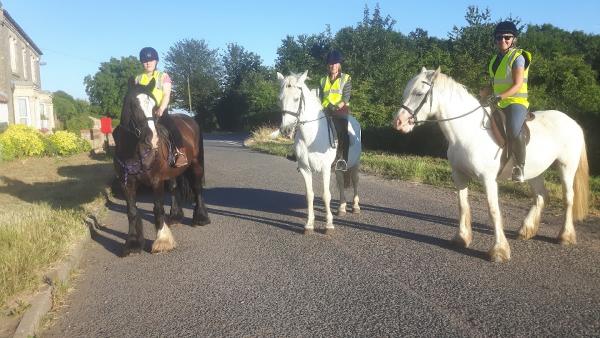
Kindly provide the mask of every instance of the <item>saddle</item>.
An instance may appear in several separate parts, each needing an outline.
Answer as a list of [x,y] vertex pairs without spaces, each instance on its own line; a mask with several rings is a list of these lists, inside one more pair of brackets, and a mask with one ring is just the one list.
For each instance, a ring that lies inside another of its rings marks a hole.
[[[490,120],[493,138],[496,144],[502,149],[501,158],[501,163],[498,175],[504,170],[504,168],[512,156],[512,150],[507,147],[508,141],[506,127],[506,117],[504,113],[500,108],[492,107],[492,112]],[[530,130],[527,123],[535,119],[535,115],[531,112],[528,112],[521,131],[525,134],[526,144],[529,144],[530,138]]]
[[170,134],[167,128],[163,125],[159,123],[155,123],[156,128],[158,137],[160,141],[165,143],[167,147],[168,151],[167,159],[169,166],[174,166],[175,161],[176,157],[176,150],[173,146],[173,142],[171,138]]

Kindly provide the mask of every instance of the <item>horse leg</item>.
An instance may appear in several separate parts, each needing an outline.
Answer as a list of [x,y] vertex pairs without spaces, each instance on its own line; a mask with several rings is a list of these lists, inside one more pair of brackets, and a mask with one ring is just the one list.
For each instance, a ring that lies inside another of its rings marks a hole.
[[312,174],[309,170],[305,169],[299,169],[300,172],[305,182],[306,196],[308,211],[308,218],[304,228],[304,234],[311,234],[314,230],[314,206],[313,208],[314,194],[312,184]]
[[574,188],[573,184],[578,162],[577,161],[575,166],[569,166],[561,163],[559,167],[561,175],[561,179],[563,188],[563,196],[565,211],[565,219],[563,227],[560,232],[558,238],[561,244],[564,245],[576,244],[576,234],[573,221]]
[[502,218],[499,206],[497,181],[496,183],[494,176],[490,178],[485,178],[484,182],[487,198],[490,218],[494,226],[495,238],[495,243],[492,249],[488,253],[491,261],[496,262],[505,262],[510,260],[510,247],[504,233]]
[[456,246],[468,248],[472,240],[471,211],[468,199],[468,183],[469,179],[463,175],[453,171],[452,176],[454,183],[457,188],[458,195],[459,217],[459,226],[458,231],[452,241]]
[[194,195],[195,203],[192,222],[192,226],[203,226],[211,223],[206,206],[204,202],[203,195],[203,190],[202,181],[203,183],[204,170],[202,166],[199,161],[193,161],[192,166],[186,171],[187,179],[191,182]]
[[137,182],[134,178],[130,177],[127,184],[122,184],[122,190],[124,191],[127,205],[127,213],[129,226],[128,235],[126,239],[123,252],[123,256],[126,256],[132,253],[140,253],[144,247],[145,243],[143,232],[143,225],[141,217],[138,212],[136,205],[136,200]]
[[182,186],[181,181],[181,176],[177,178],[177,179],[173,178],[169,180],[169,185],[172,197],[171,200],[171,205],[169,217],[169,224],[174,224],[178,223],[182,220],[184,216],[183,211],[181,207],[181,194],[182,194],[181,190]]
[[337,171],[335,172],[339,195],[339,207],[337,212],[337,216],[344,216],[346,213],[346,201],[345,194],[344,181],[344,177],[345,173],[341,171]]
[[360,213],[359,198],[358,194],[359,174],[359,164],[358,164],[352,168],[351,169],[351,178],[353,185],[353,204],[352,211],[355,215]]
[[547,196],[547,192],[544,186],[544,179],[543,174],[528,181],[531,189],[534,194],[534,203],[532,206],[523,222],[522,226],[518,232],[518,239],[525,240],[531,239],[536,235],[540,225],[541,216]]
[[172,250],[176,247],[176,244],[171,231],[165,221],[165,217],[163,201],[164,197],[164,182],[161,181],[153,185],[154,199],[154,207],[155,225],[157,232],[156,240],[154,242],[152,246],[152,253],[166,252]]
[[331,197],[330,186],[331,171],[329,170],[330,166],[329,166],[324,169],[322,174],[323,178],[323,199],[325,208],[326,216],[325,234],[330,234],[334,231],[333,221],[333,217],[330,206]]

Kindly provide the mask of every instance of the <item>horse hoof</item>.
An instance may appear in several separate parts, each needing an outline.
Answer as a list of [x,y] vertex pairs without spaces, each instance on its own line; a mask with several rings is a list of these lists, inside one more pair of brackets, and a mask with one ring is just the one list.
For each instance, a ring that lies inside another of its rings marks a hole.
[[334,233],[334,229],[336,228],[325,228],[324,234],[327,235],[333,235]]
[[464,238],[457,234],[452,240],[452,242],[455,246],[463,248],[468,248],[470,244],[471,240],[468,240]]
[[337,212],[337,216],[340,217],[345,216],[346,214],[346,210],[339,209]]
[[489,257],[490,261],[500,263],[508,262],[510,259],[510,251],[502,248],[494,248],[488,252]]
[[142,244],[136,240],[131,240],[133,241],[127,241],[124,246],[122,254],[122,258],[130,255],[131,254],[140,254],[142,251]]
[[577,244],[576,237],[573,233],[573,235],[565,235],[561,234],[559,237],[559,241],[561,245],[566,246],[573,245]]
[[207,218],[203,220],[194,220],[192,224],[194,226],[203,226],[207,225],[211,223],[211,220],[208,218]]
[[523,226],[519,231],[517,237],[518,240],[528,240],[536,236],[537,230],[536,228],[532,228]]
[[314,228],[304,228],[303,233],[305,235],[310,235],[314,233]]
[[361,213],[361,209],[359,207],[355,207],[352,209],[352,213],[355,214],[359,214]]

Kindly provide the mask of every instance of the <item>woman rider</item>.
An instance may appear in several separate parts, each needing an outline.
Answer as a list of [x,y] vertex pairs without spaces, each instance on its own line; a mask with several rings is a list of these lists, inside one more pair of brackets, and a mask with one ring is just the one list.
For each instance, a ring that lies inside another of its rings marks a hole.
[[524,182],[524,167],[526,151],[526,143],[525,136],[522,130],[528,111],[529,104],[527,96],[527,88],[528,72],[532,54],[516,47],[516,43],[518,32],[514,23],[509,21],[503,21],[496,26],[494,32],[494,38],[497,49],[497,54],[493,56],[488,65],[488,71],[492,79],[493,96],[490,98],[490,102],[503,110],[506,116],[508,142],[513,154],[514,162],[512,177],[512,181]]
[[183,145],[183,141],[181,135],[174,122],[170,117],[167,110],[169,103],[172,84],[171,77],[165,72],[157,71],[157,64],[159,59],[157,51],[151,47],[145,47],[140,51],[139,58],[144,68],[144,72],[136,76],[135,81],[137,84],[146,85],[153,79],[155,80],[155,87],[152,92],[157,104],[154,109],[154,113],[159,119],[159,123],[166,127],[176,148],[176,152],[175,167],[181,167],[188,164]]
[[348,123],[347,117],[350,113],[349,107],[349,103],[351,92],[351,79],[350,75],[341,72],[342,55],[338,50],[333,50],[327,54],[328,75],[320,79],[320,97],[322,105],[328,115],[332,117],[336,129],[338,142],[335,169],[345,171],[347,170],[347,166],[349,146]]

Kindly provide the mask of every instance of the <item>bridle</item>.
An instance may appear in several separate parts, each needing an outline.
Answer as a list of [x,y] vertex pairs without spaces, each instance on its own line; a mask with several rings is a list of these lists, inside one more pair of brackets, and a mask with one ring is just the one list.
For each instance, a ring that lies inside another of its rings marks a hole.
[[300,96],[300,103],[296,112],[285,111],[285,110],[281,113],[284,115],[290,115],[296,118],[296,121],[294,125],[294,130],[297,125],[302,125],[308,123],[317,121],[326,117],[325,115],[315,119],[302,121],[300,120],[302,112],[303,112],[303,107],[306,105],[304,92],[301,86],[296,86],[296,88],[300,90],[301,95]]
[[470,114],[482,108],[487,115],[487,112],[481,104],[475,108],[468,112],[454,117],[444,119],[428,120],[418,121],[417,116],[418,113],[424,105],[428,97],[430,97],[430,112],[432,108],[433,98],[433,88],[434,84],[433,80],[430,82],[423,80],[422,79],[422,83],[429,85],[429,90],[425,94],[423,98],[419,104],[414,110],[407,106],[402,104],[401,108],[406,110],[411,116],[413,120],[415,125],[425,123],[437,123],[449,121],[461,118]]
[[[303,113],[303,109],[306,104],[305,99],[304,90],[300,85],[295,87],[300,90],[301,95],[300,96],[300,103],[296,112],[287,111],[283,110],[281,115],[290,115],[296,118],[292,129],[295,134],[296,129],[299,125],[301,126],[308,123],[317,121],[328,117],[326,114],[322,114],[322,116],[315,119],[307,120],[301,120],[301,114]],[[334,141],[330,131],[328,134],[329,141],[332,146]],[[327,120],[327,122],[329,131],[331,130],[330,124],[333,123],[329,117]]]
[[420,81],[429,86],[429,90],[426,92],[418,106],[414,110],[407,106],[403,104],[402,104],[401,108],[405,109],[411,116],[414,122],[414,124],[420,123],[424,123],[426,121],[418,121],[417,119],[417,115],[418,113],[424,105],[427,100],[429,96],[431,96],[430,103],[430,112],[432,108],[433,96],[433,80],[432,82],[428,82],[424,80]]

